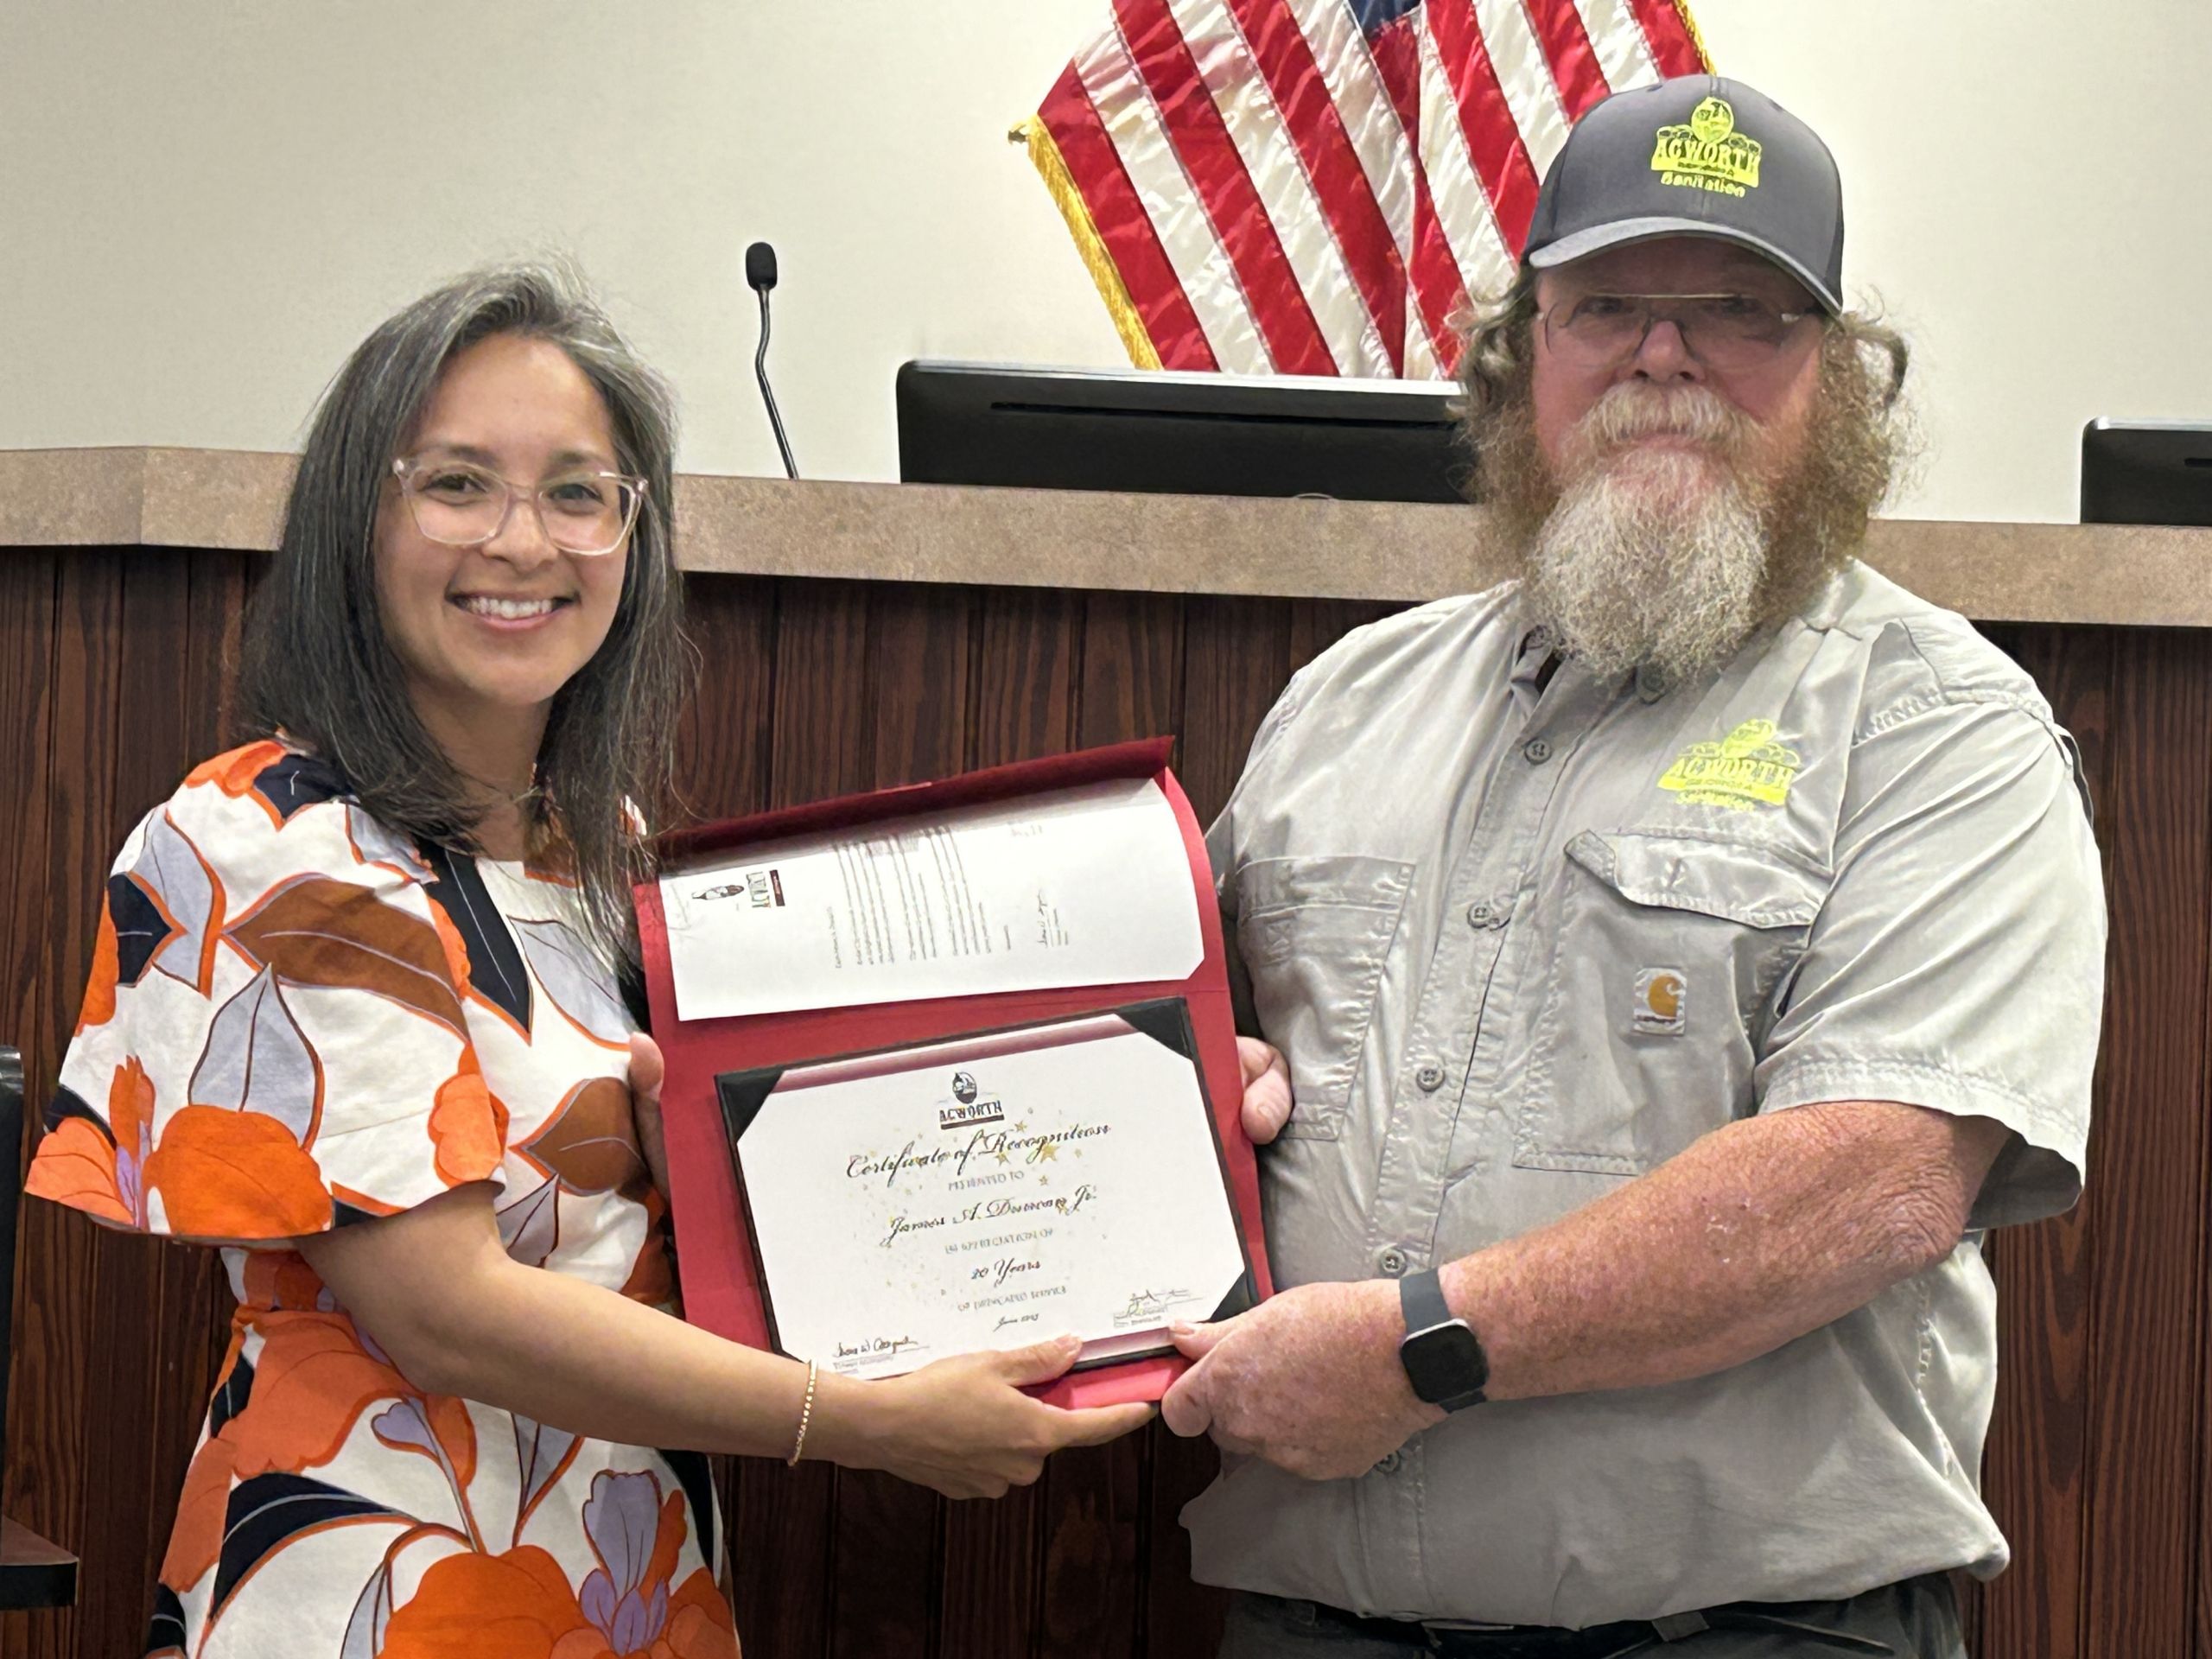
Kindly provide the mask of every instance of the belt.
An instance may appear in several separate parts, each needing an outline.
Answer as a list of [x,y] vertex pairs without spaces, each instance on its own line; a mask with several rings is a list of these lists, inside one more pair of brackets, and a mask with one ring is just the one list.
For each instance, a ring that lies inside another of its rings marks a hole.
[[1623,1659],[1715,1629],[1775,1633],[1817,1643],[1842,1652],[1895,1656],[1895,1649],[1885,1643],[1748,1607],[1726,1607],[1668,1616],[1656,1620],[1627,1620],[1576,1630],[1547,1626],[1481,1627],[1364,1616],[1313,1603],[1317,1623],[1452,1659]]

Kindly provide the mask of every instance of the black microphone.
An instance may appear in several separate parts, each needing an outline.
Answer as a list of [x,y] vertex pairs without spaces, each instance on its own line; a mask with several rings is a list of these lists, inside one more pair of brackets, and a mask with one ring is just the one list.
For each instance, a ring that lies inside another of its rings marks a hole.
[[777,285],[778,273],[776,254],[771,245],[762,240],[750,245],[744,257],[747,284],[759,295],[760,312],[760,333],[755,362],[756,376],[788,478],[797,480],[798,474],[767,375],[766,362],[770,337],[770,291]]

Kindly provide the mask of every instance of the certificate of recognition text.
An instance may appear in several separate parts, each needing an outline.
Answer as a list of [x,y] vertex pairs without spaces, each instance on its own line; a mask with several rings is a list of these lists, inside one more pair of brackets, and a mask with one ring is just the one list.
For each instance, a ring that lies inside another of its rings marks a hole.
[[1166,1351],[1169,1320],[1223,1318],[1249,1305],[1251,1284],[1183,1003],[1172,1001],[820,1064],[722,1074],[717,1084],[753,1232],[774,1341],[783,1351],[859,1377],[889,1376],[964,1351],[1020,1345],[1069,1332],[1084,1339],[1078,1366]]

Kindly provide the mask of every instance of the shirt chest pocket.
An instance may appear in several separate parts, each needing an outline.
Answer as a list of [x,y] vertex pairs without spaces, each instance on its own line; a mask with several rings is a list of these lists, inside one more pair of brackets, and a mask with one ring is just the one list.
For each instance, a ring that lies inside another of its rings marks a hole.
[[1802,954],[1828,884],[1820,874],[1770,852],[1691,837],[1585,831],[1567,845],[1553,962],[1531,1033],[1515,1125],[1515,1163],[1523,1168],[1633,1175],[1647,1172],[1705,1134],[1753,1110],[1753,1074],[1777,984]]
[[1238,951],[1247,973],[1261,1031],[1285,1054],[1292,1072],[1294,1109],[1284,1138],[1340,1138],[1389,951],[1398,927],[1414,868],[1410,863],[1362,855],[1321,855],[1256,860],[1236,871]]

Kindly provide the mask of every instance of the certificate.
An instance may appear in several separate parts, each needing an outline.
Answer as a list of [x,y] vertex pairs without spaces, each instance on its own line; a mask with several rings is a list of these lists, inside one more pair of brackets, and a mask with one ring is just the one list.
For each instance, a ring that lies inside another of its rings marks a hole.
[[715,1081],[754,1245],[772,1345],[857,1378],[894,1376],[961,1351],[1018,1346],[1071,1332],[1084,1340],[1078,1368],[1170,1351],[1168,1322],[1224,1318],[1253,1304],[1253,1287],[1184,1001],[1173,999],[823,1063],[722,1073]]
[[1174,810],[1154,779],[1123,778],[751,845],[739,856],[683,861],[658,881],[676,1011],[686,1021],[1057,988],[1183,980],[1200,965],[1203,950],[1188,855]]

